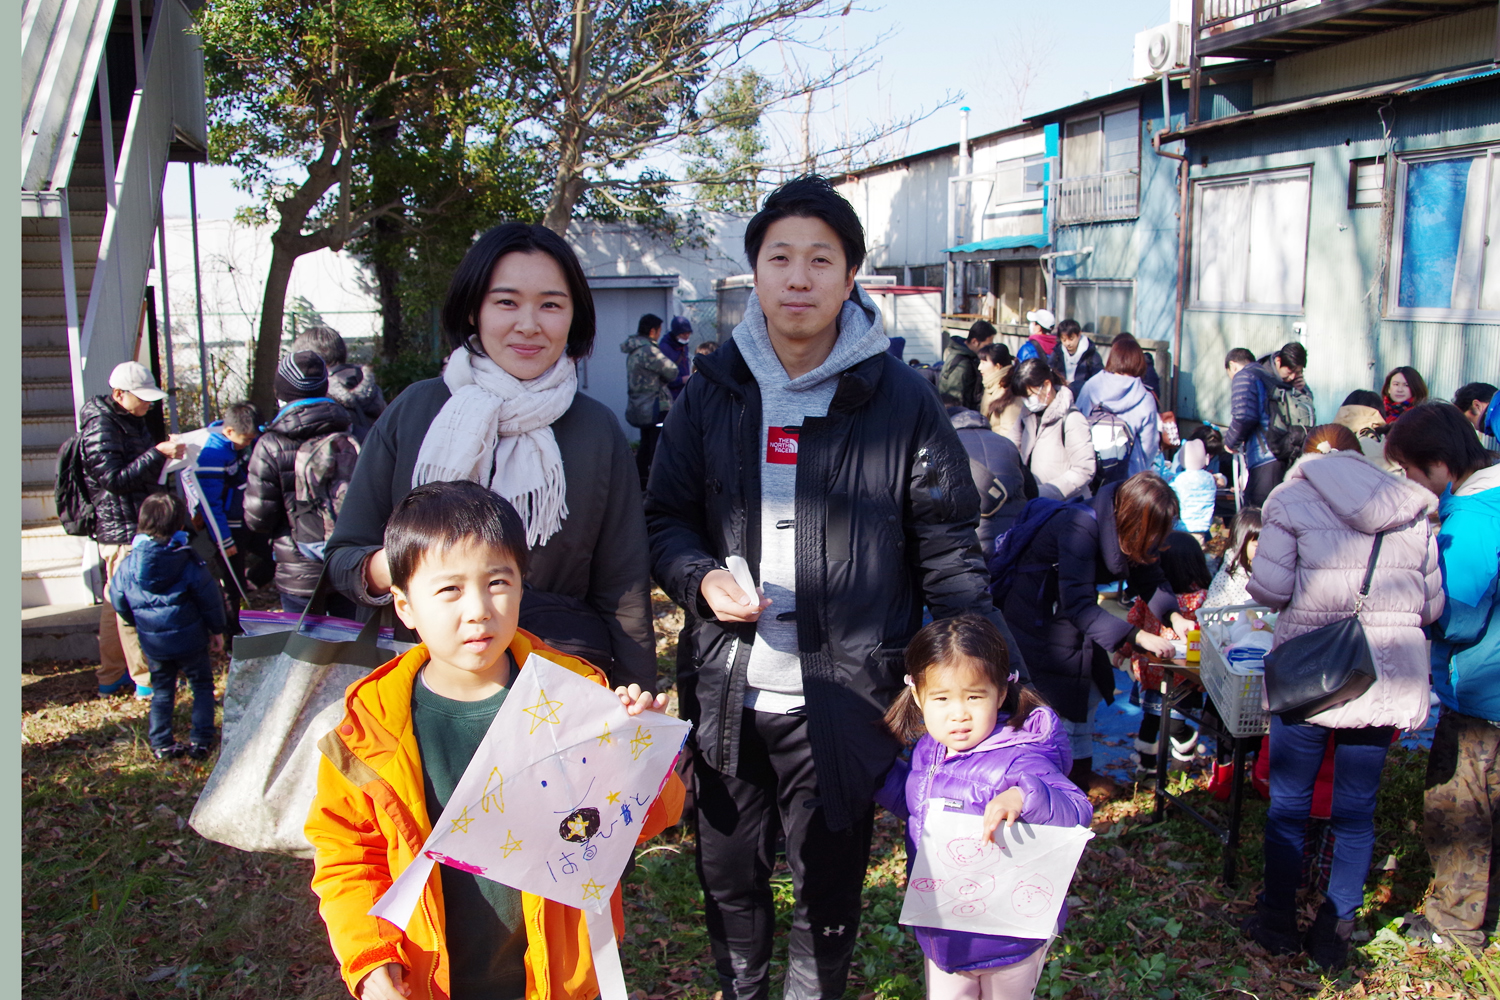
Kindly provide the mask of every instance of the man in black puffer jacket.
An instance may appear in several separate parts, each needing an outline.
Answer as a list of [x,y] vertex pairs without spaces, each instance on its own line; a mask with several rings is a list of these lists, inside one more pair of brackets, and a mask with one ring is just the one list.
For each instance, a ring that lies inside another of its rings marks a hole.
[[[136,532],[141,501],[160,488],[161,471],[169,459],[181,457],[186,447],[174,439],[158,444],[145,418],[151,407],[166,397],[149,370],[135,361],[119,364],[110,375],[111,394],[92,397],[81,407],[79,432],[87,484],[96,514],[95,538],[107,584],[119,563],[129,551]],[[116,616],[107,594],[100,613],[100,664],[96,672],[101,694],[132,693],[143,699],[151,698],[150,671],[134,628]]]
[[[276,395],[284,405],[255,444],[248,467],[243,521],[250,529],[272,537],[276,570],[275,581],[284,611],[301,613],[314,595],[324,563],[301,552],[292,537],[292,507],[295,497],[295,461],[301,443],[331,433],[349,431],[351,421],[346,408],[328,396],[328,370],[320,355],[306,350],[284,357],[275,376]],[[353,619],[356,610],[352,601],[333,590],[330,581],[327,605],[328,614]]]
[[[883,713],[903,687],[905,645],[922,623],[924,605],[939,619],[974,612],[1005,628],[986,591],[988,583],[976,536],[979,507],[966,454],[937,396],[918,374],[888,354],[879,308],[853,280],[865,252],[862,226],[852,208],[820,177],[794,179],[770,196],[745,233],[757,287],[730,342],[698,363],[666,421],[645,500],[654,577],[686,613],[677,651],[681,713],[694,722],[695,816],[706,919],[725,1000],[764,1000],[769,990],[775,828],[783,831],[795,894],[785,987],[786,1000],[841,997],[857,933],[873,820],[872,797],[901,748],[882,724]],[[725,567],[729,556],[743,557],[768,601],[744,592]]]

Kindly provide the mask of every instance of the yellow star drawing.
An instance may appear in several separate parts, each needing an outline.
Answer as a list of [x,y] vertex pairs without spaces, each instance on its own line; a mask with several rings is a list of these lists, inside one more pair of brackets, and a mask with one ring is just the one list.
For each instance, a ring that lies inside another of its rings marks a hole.
[[549,699],[544,690],[539,688],[539,701],[534,705],[523,710],[534,718],[529,732],[534,733],[541,724],[546,723],[555,725],[561,723],[556,711],[563,706],[562,702]]
[[507,830],[507,841],[501,845],[501,849],[504,853],[504,857],[509,857],[511,853],[521,850],[522,842],[514,837],[511,831]]
[[468,828],[476,819],[467,815],[467,807],[465,807],[459,816],[453,819],[451,832],[467,833]]
[[486,813],[490,812],[492,805],[500,814],[505,811],[503,795],[503,777],[497,768],[492,768],[481,797],[480,804]]
[[653,735],[650,731],[645,731],[642,727],[638,725],[636,734],[630,741],[633,759],[637,761],[644,750],[652,745]]
[[606,887],[591,880],[582,884],[583,896],[583,900],[594,899],[602,899],[600,893]]
[[582,838],[586,836],[587,832],[587,823],[583,818],[579,817],[568,820],[568,826],[570,834]]
[[607,793],[607,802],[610,804],[616,804],[621,793],[618,791]]
[[602,746],[607,743],[613,743],[611,731],[607,723],[605,724],[604,730],[597,739],[598,745]]

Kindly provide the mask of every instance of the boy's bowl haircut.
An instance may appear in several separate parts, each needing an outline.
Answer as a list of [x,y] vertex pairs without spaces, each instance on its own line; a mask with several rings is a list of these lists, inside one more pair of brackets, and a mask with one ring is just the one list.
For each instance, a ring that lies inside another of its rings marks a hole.
[[426,483],[413,489],[397,504],[385,526],[384,543],[393,585],[404,590],[423,557],[434,548],[445,551],[462,542],[471,542],[484,547],[504,551],[514,560],[517,570],[523,578],[528,570],[529,555],[525,527],[517,511],[507,500],[485,487],[470,481]]

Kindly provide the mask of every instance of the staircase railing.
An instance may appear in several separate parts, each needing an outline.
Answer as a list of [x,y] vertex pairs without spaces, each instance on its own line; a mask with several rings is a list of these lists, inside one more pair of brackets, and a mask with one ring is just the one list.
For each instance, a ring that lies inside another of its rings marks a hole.
[[115,0],[26,0],[21,27],[22,85],[29,85],[24,112],[21,149],[23,216],[46,216],[53,215],[34,196],[66,187],[89,107],[94,81],[116,6]]
[[145,47],[145,77],[132,99],[117,170],[106,182],[113,185],[113,204],[107,216],[80,340],[85,389],[90,394],[106,392],[109,373],[117,363],[135,357],[144,288],[152,257],[152,239],[160,219],[163,182],[172,141],[176,136],[206,148],[206,121],[203,100],[203,69],[200,39],[192,32],[192,18],[182,0],[159,0],[154,10]]

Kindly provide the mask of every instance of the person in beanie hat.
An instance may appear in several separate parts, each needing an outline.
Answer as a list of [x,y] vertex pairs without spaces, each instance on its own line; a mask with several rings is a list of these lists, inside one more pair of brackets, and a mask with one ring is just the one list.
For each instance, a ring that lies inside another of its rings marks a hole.
[[680,395],[692,370],[693,353],[689,351],[689,345],[693,332],[692,324],[687,317],[678,315],[672,319],[666,336],[660,339],[657,346],[678,368],[678,375],[667,387],[674,401]]
[[[276,570],[275,581],[283,610],[295,613],[304,611],[316,591],[323,567],[322,561],[301,552],[292,536],[292,507],[295,500],[295,472],[297,451],[304,442],[333,433],[347,433],[352,423],[348,412],[341,404],[327,395],[329,384],[326,363],[313,351],[298,351],[283,357],[274,375],[274,390],[283,406],[256,442],[249,461],[243,519],[248,528],[272,537]],[[328,588],[327,614],[352,619],[356,610],[352,601]]]
[[286,403],[298,400],[327,397],[329,384],[326,364],[321,356],[311,351],[301,351],[284,356],[280,361],[273,382],[275,392],[279,401]]
[[116,366],[109,377],[110,394],[95,396],[84,403],[79,414],[79,439],[88,492],[96,510],[95,540],[106,579],[105,598],[100,610],[100,664],[96,672],[101,695],[132,694],[141,699],[151,699],[150,668],[134,627],[118,617],[110,601],[110,582],[131,548],[142,502],[157,489],[161,472],[167,461],[182,457],[186,448],[175,436],[157,443],[146,417],[151,408],[166,397],[148,368],[133,360]]

